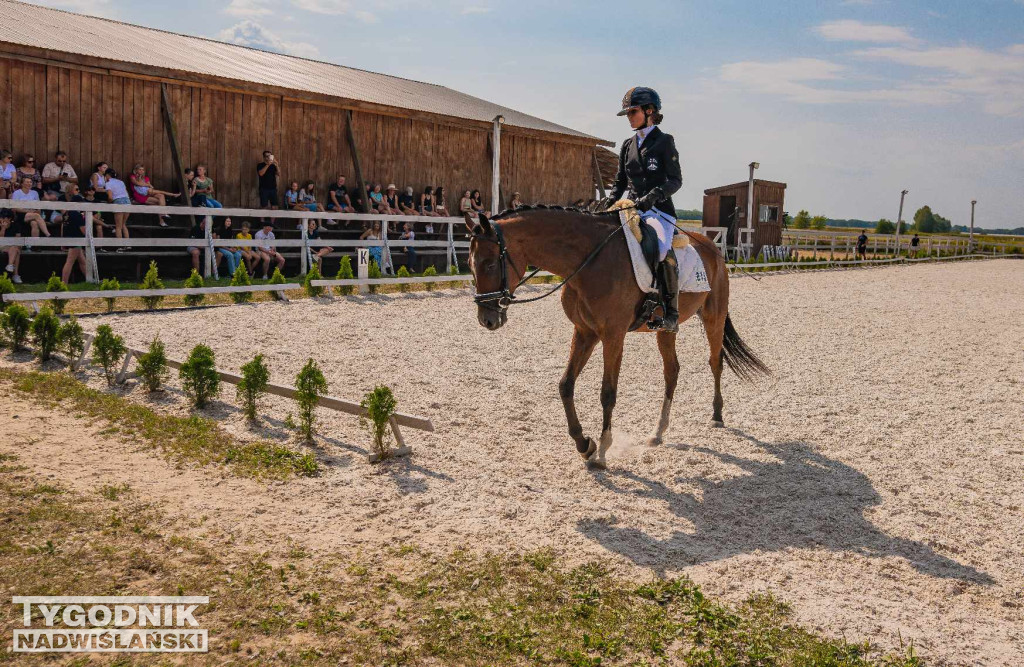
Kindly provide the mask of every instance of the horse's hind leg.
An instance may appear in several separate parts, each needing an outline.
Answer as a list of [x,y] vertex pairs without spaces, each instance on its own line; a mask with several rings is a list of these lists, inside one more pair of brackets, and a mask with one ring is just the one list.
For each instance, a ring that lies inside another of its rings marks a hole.
[[657,335],[657,344],[663,360],[664,368],[665,392],[659,420],[655,430],[648,439],[647,444],[653,446],[660,445],[663,441],[663,437],[669,423],[674,394],[677,384],[680,367],[676,351],[676,334],[660,331]]
[[612,428],[612,414],[615,406],[617,395],[617,386],[623,353],[624,341],[624,336],[620,335],[610,340],[602,341],[604,369],[601,396],[603,415],[602,432],[597,457],[589,461],[592,467],[600,469],[606,469],[605,456],[613,441]]
[[707,308],[703,308],[700,312],[710,349],[709,363],[714,377],[715,396],[714,394],[712,426],[717,427],[724,427],[724,422],[722,414],[723,402],[721,387],[721,379],[724,359],[723,352],[724,335],[726,316],[721,314],[709,314]]
[[596,334],[590,331],[584,331],[577,327],[574,331],[567,368],[559,384],[559,391],[566,414],[570,435],[576,443],[577,450],[585,459],[589,459],[597,450],[597,446],[592,439],[583,435],[583,430],[578,418],[574,401],[574,392],[576,380],[588,361],[596,345],[598,338]]

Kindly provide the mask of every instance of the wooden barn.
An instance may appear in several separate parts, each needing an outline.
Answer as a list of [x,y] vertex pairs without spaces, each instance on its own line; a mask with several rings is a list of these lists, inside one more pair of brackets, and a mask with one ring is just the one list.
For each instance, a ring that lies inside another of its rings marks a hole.
[[[747,227],[747,214],[746,209],[748,200],[749,180],[738,183],[704,190],[702,226],[707,227],[724,227],[729,229],[728,241],[729,245],[736,245],[738,238],[737,227]],[[782,226],[784,210],[785,183],[755,179],[753,183],[753,208],[757,216],[754,220],[753,254],[757,254],[763,245],[782,245]]]
[[411,186],[419,193],[425,185],[444,185],[450,210],[456,210],[463,190],[480,189],[489,207],[492,189],[492,140],[499,136],[500,205],[516,190],[524,200],[563,204],[593,197],[599,174],[595,149],[613,143],[441,86],[8,0],[0,0],[0,148],[11,150],[17,160],[23,153],[34,153],[39,166],[51,160],[55,149],[66,151],[81,180],[87,179],[95,162],[105,161],[124,175],[140,161],[159,189],[180,190],[178,167],[206,163],[216,185],[216,197],[228,206],[258,207],[256,168],[264,149],[273,150],[281,166],[282,189],[291,180],[315,180],[321,193],[342,173],[353,187],[361,174],[365,182]]

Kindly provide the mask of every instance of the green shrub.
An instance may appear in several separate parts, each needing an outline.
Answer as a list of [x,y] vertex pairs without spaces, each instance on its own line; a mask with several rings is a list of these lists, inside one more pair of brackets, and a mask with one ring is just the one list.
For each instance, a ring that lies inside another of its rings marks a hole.
[[151,343],[147,352],[139,356],[137,360],[137,373],[142,380],[143,384],[149,392],[158,392],[169,373],[164,343],[157,336]]
[[448,271],[448,275],[460,275],[460,270],[458,266],[458,262],[454,261]]
[[[140,286],[141,289],[153,290],[164,289],[164,285],[158,274],[157,265],[155,261],[151,261],[148,269]],[[164,298],[161,294],[157,296],[149,296],[141,297],[147,310],[153,310],[157,308]]]
[[315,429],[315,410],[320,398],[326,394],[328,387],[325,377],[316,363],[313,359],[309,359],[296,377],[295,384],[299,415],[299,431],[307,441],[312,440]]
[[[285,278],[279,267],[275,267],[268,284],[273,285],[281,285],[286,283]],[[274,300],[281,300],[281,296],[275,291],[270,292],[271,296]]]
[[[368,279],[378,279],[382,277],[382,274],[379,266],[375,260],[371,258],[368,267]],[[378,285],[368,285],[370,293],[377,293],[380,286]]]
[[247,418],[256,421],[259,401],[265,393],[269,381],[269,371],[265,365],[263,355],[257,353],[252,360],[241,367],[242,378],[237,387],[236,397],[242,405],[243,411]]
[[[100,291],[113,291],[120,290],[120,286],[118,280],[115,278],[109,278],[102,281],[100,285]],[[113,312],[115,305],[116,298],[105,298],[108,313]]]
[[[204,287],[204,280],[197,270],[193,269],[189,277],[184,282],[184,288],[195,289]],[[205,294],[189,294],[184,296],[184,300],[187,306],[194,307],[200,305],[205,299]]]
[[[233,286],[247,286],[251,285],[251,280],[243,262],[239,264],[234,273],[230,284]],[[239,304],[248,303],[252,298],[252,292],[239,292],[235,293],[231,293],[231,297],[234,303]]]
[[368,413],[360,419],[363,425],[369,430],[373,440],[372,447],[375,453],[382,459],[387,458],[390,454],[390,446],[393,435],[390,426],[390,419],[396,411],[397,402],[391,389],[385,385],[377,385],[374,390],[366,394],[360,404]]
[[[408,278],[412,276],[409,271],[405,265],[402,265],[397,272],[397,278]],[[399,283],[399,290],[402,292],[406,292],[410,291],[411,285],[408,283]]]
[[[355,277],[352,268],[351,257],[346,255],[341,258],[339,270],[336,276],[336,279],[341,280],[352,279]],[[349,285],[339,287],[339,294],[344,295],[349,295],[353,294],[355,290],[354,286]]]
[[210,399],[218,395],[220,388],[219,384],[220,380],[216,371],[214,351],[207,346],[200,344],[194,347],[179,371],[179,376],[182,381],[183,388],[195,408],[202,408],[206,406]]
[[[436,268],[432,264],[424,270],[422,275],[425,277],[436,276],[437,272]],[[428,291],[432,291],[435,289],[436,283],[432,282],[427,282],[423,284],[427,292]]]
[[28,310],[19,303],[14,303],[7,307],[0,317],[0,329],[2,329],[4,341],[12,350],[17,350],[25,347],[31,325],[31,321]]
[[42,362],[48,361],[57,348],[59,339],[60,321],[49,306],[44,306],[32,321],[31,329],[36,349],[36,354]]
[[115,334],[109,325],[99,325],[92,344],[94,362],[100,365],[103,369],[108,386],[113,386],[115,379],[116,364],[121,361],[128,350],[122,337]]
[[312,280],[321,280],[321,275],[318,267],[315,263],[310,268],[304,279],[303,286],[305,294],[310,297],[317,297],[322,296],[324,289],[323,287],[312,285]]
[[82,354],[85,346],[84,333],[83,329],[73,316],[59,328],[58,341],[59,350],[65,354],[71,364],[77,361]]
[[[47,282],[46,291],[51,292],[68,292],[68,287],[54,272]],[[67,301],[66,299],[59,299],[55,298],[50,300],[53,310],[57,314],[63,314]]]
[[14,285],[10,278],[4,273],[0,273],[0,311],[4,310],[8,304],[2,299],[3,295],[17,293]]

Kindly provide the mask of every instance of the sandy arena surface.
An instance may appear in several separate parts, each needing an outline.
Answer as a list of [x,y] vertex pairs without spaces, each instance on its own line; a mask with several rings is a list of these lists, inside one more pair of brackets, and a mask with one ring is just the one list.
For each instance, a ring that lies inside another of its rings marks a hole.
[[[608,472],[588,472],[568,436],[556,385],[566,361],[571,328],[555,298],[513,309],[508,325],[492,334],[479,326],[466,291],[326,299],[84,319],[87,329],[105,321],[137,348],[159,333],[172,358],[182,359],[197,342],[212,345],[222,369],[235,370],[257,351],[265,354],[275,382],[289,383],[308,356],[319,360],[335,395],[356,399],[380,381],[394,388],[402,411],[433,418],[436,433],[405,432],[415,456],[374,467],[365,464],[367,436],[354,418],[322,411],[322,437],[315,448],[326,469],[323,477],[271,485],[173,465],[109,437],[77,417],[33,407],[18,397],[0,421],[0,450],[13,449],[33,469],[84,489],[124,481],[187,512],[198,512],[254,544],[288,537],[315,550],[354,551],[407,541],[437,552],[459,547],[483,550],[554,548],[573,560],[607,557],[625,572],[685,573],[714,593],[736,600],[755,590],[771,589],[793,603],[800,622],[849,639],[872,638],[891,647],[910,639],[931,664],[1020,665],[1024,658],[1024,261],[992,261],[733,279],[731,313],[740,335],[775,371],[774,379],[748,386],[729,374],[724,379],[726,429],[710,429],[712,386],[703,331],[695,320],[683,325],[679,345],[682,374],[665,446],[649,450],[642,442],[657,419],[662,389],[660,362],[652,335],[634,334],[627,340]],[[283,420],[293,408],[281,399],[268,399],[262,429],[248,431],[228,387],[212,411],[237,435],[289,439]],[[599,435],[601,356],[596,353],[577,386],[578,409],[589,435]],[[167,396],[153,401],[133,384],[125,392],[165,410],[185,413],[177,382]]]

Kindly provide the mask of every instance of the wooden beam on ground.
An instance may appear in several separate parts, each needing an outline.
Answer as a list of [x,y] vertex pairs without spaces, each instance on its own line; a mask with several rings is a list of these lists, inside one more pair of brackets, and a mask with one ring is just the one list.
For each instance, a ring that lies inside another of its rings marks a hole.
[[359,201],[362,201],[363,213],[370,213],[369,197],[367,193],[366,184],[363,178],[360,156],[353,128],[353,118],[351,110],[346,110],[346,133],[347,139],[351,153],[358,187],[360,188],[359,195]]
[[[167,84],[161,83],[161,108],[163,121],[169,144],[173,165],[178,182],[178,186],[182,195],[182,201],[186,206],[191,206],[188,188],[184,173],[184,167],[181,160],[177,137],[176,127],[170,103]],[[195,226],[195,219],[194,215],[189,215],[190,225]]]

